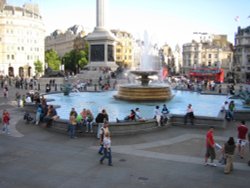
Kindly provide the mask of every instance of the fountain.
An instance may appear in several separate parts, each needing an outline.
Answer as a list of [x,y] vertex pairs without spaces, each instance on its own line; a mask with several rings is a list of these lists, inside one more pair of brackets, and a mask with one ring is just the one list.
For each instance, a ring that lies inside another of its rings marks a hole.
[[151,84],[149,83],[151,79],[149,76],[157,75],[159,71],[152,70],[153,61],[154,53],[153,55],[153,50],[149,42],[148,41],[148,36],[146,31],[144,34],[144,47],[141,59],[140,68],[140,70],[138,70],[130,71],[130,73],[135,75],[139,77],[138,79],[141,83],[140,85],[138,84],[131,84],[123,85],[119,86],[118,93],[118,94],[113,96],[117,99],[128,101],[136,101],[140,102],[155,101],[164,101],[168,100],[172,98],[171,90],[170,87],[165,84]]

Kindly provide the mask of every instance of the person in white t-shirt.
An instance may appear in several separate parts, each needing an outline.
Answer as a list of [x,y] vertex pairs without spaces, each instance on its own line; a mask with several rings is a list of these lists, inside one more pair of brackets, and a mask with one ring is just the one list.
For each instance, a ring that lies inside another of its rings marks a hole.
[[158,127],[159,126],[161,126],[161,122],[162,114],[160,110],[159,106],[156,106],[154,110],[154,119],[156,119]]
[[186,113],[184,117],[184,123],[186,126],[187,123],[187,121],[189,118],[192,126],[194,124],[193,119],[194,121],[194,112],[191,104],[189,104],[187,108]]

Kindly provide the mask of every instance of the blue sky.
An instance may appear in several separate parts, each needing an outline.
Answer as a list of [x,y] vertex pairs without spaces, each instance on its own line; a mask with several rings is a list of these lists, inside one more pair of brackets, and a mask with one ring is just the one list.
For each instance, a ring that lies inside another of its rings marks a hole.
[[[250,25],[250,18],[246,18],[250,15],[250,0],[107,0],[108,9],[108,13],[106,16],[106,27],[113,29],[121,29],[132,33],[137,38],[142,38],[144,31],[147,30],[153,41],[160,44],[167,43],[173,46],[178,43],[181,44],[189,42],[194,37],[193,32],[205,32],[217,34],[227,34],[229,41],[233,42],[234,36],[238,26],[245,27]],[[7,0],[8,4],[22,6],[24,3],[29,2],[38,3],[43,17],[47,35],[57,29],[61,29],[63,30],[75,24],[83,25],[87,30],[92,31],[96,23],[95,18],[96,4],[95,6],[96,0],[11,0]],[[235,16],[239,16],[239,21],[235,22]]]

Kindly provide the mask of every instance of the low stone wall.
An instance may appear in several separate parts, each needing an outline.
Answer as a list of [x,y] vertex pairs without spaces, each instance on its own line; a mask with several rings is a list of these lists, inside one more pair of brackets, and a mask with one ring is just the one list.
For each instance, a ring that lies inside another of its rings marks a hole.
[[194,123],[194,125],[191,125],[189,118],[186,125],[184,123],[184,115],[181,115],[173,114],[170,120],[170,124],[173,126],[187,126],[201,128],[210,128],[208,127],[212,126],[216,128],[222,128],[222,129],[226,128],[227,124],[227,121],[223,120],[225,119],[220,117],[215,117],[199,116],[195,116]]
[[[165,126],[159,127],[158,127],[155,119],[149,119],[145,121],[140,121],[118,122],[120,123],[114,122],[110,122],[109,124],[109,128],[111,132],[112,136],[117,135],[121,135],[136,134],[146,132],[150,132],[155,130],[159,130],[165,128],[169,126],[181,126],[190,127],[203,128],[207,129],[211,126],[215,126],[213,127],[223,129],[227,127],[227,121],[224,120],[224,118],[218,117],[216,117],[196,116],[194,120],[194,125],[191,125],[190,120],[185,126],[184,121],[184,116],[182,115],[172,114],[171,118],[170,119]],[[69,121],[65,119],[60,119],[53,121],[52,126],[47,130],[49,130],[65,134],[67,134],[67,132]],[[95,136],[97,133],[97,125],[95,122],[93,125],[93,133],[85,133],[85,131],[86,127],[83,127],[83,130],[77,129],[76,131],[76,135],[79,136]],[[30,112],[34,117],[35,115],[35,110],[36,108],[34,104],[26,104],[24,108],[25,112]],[[42,128],[44,125],[45,127],[45,123],[41,123]]]
[[250,111],[242,110],[237,110],[234,112],[234,116],[235,120],[242,121],[242,120],[249,121],[250,119]]
[[[37,105],[33,103],[25,103],[24,107],[23,108],[24,111],[30,113],[36,113],[37,107]],[[54,108],[60,108],[60,105],[53,105]],[[47,100],[47,102],[49,102],[53,101],[53,99],[51,100]]]
[[[162,127],[158,127],[156,123],[156,120],[152,119],[144,121],[134,121],[118,123],[114,122],[110,122],[109,125],[109,129],[112,135],[112,136],[119,135],[137,134],[139,133],[153,131],[158,129],[159,128],[163,128],[168,126],[170,124],[166,124],[166,125]],[[48,128],[49,130],[65,134],[67,134],[68,124],[69,126],[69,121],[64,119],[59,119],[54,121],[53,120],[52,126]],[[79,136],[96,136],[97,132],[97,127],[98,127],[96,123],[93,123],[93,133],[85,133],[86,127],[84,126],[82,131],[79,126],[76,130],[76,135]],[[41,123],[41,127],[45,127],[46,123]]]

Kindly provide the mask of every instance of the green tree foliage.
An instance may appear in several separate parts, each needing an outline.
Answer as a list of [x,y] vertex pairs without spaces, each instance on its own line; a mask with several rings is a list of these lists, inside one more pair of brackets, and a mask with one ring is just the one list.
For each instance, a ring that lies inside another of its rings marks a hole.
[[56,70],[56,71],[60,70],[61,61],[56,51],[52,49],[48,50],[45,53],[45,61],[52,70]]
[[43,73],[43,63],[39,60],[38,60],[34,62],[35,72],[37,74]]
[[63,62],[65,66],[65,70],[73,71],[73,72],[77,73],[81,69],[88,64],[88,49],[86,46],[85,50],[73,50],[68,53],[66,53],[62,59]]

